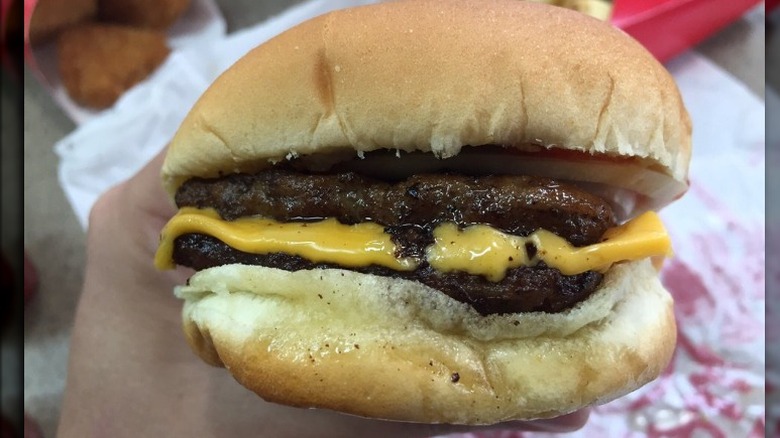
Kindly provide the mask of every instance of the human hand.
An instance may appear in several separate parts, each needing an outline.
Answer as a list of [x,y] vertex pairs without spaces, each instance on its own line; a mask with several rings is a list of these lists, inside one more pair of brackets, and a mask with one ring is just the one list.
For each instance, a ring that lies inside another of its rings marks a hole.
[[587,410],[554,419],[525,422],[512,422],[486,427],[416,424],[371,420],[323,410],[306,410],[267,403],[235,382],[225,370],[205,365],[188,347],[181,330],[181,302],[172,295],[174,285],[182,283],[193,273],[182,268],[162,273],[152,266],[160,231],[175,211],[160,183],[161,154],[130,180],[112,189],[101,197],[91,212],[88,231],[85,282],[73,329],[68,376],[58,436],[251,436],[386,436],[411,437],[484,430],[537,430],[555,432],[576,430],[586,422]]

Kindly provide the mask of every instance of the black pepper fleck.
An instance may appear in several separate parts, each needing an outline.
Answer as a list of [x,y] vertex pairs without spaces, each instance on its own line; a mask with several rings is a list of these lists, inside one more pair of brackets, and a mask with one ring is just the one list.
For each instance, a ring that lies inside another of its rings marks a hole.
[[457,383],[460,379],[459,373],[456,372],[451,375],[451,380],[453,383]]
[[536,255],[537,254],[537,250],[536,246],[532,243],[528,241],[525,245],[525,249],[527,254],[528,259],[533,259]]

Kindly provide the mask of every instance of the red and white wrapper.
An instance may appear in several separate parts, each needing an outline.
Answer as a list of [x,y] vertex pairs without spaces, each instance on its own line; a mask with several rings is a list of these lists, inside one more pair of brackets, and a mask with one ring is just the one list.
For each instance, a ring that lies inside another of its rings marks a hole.
[[[677,81],[692,118],[694,150],[690,174],[691,188],[686,196],[661,212],[674,241],[675,255],[662,270],[662,280],[675,298],[679,342],[672,364],[658,380],[623,398],[594,409],[586,427],[571,437],[691,437],[763,437],[766,425],[765,382],[765,309],[764,192],[765,140],[764,103],[739,82],[697,53],[689,52],[667,64]],[[192,49],[177,50],[151,79],[129,91],[114,109],[89,120],[55,146],[60,158],[60,181],[84,228],[89,210],[100,193],[136,172],[167,143],[192,104],[214,78],[249,49],[292,26],[326,11],[372,1],[314,1],[304,2],[266,23]],[[512,437],[547,436],[542,434],[507,432],[489,436]]]

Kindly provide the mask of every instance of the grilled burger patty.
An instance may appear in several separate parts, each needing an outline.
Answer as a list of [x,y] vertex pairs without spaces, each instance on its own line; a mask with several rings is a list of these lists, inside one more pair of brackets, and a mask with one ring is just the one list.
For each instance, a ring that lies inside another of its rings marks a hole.
[[[184,183],[176,194],[176,203],[180,207],[214,208],[225,221],[256,214],[280,221],[311,221],[333,216],[346,225],[371,221],[386,227],[398,249],[399,256],[424,259],[425,248],[433,242],[432,230],[441,222],[454,222],[459,225],[488,224],[507,233],[526,236],[543,227],[577,246],[597,243],[606,230],[616,224],[612,211],[605,201],[577,188],[551,179],[522,176],[467,176],[451,174],[416,175],[399,182],[386,182],[349,172],[333,174],[311,174],[276,168],[255,174],[238,174],[216,179],[192,179]],[[481,276],[458,272],[443,273],[433,270],[424,260],[415,271],[403,272],[377,266],[350,269],[365,273],[416,280],[470,305],[483,314],[542,311],[552,313],[562,311],[587,298],[600,284],[603,275],[591,271],[576,275],[566,276],[542,263],[535,266],[510,269],[503,281],[493,282]],[[313,263],[300,257],[283,253],[251,254],[239,251],[210,236],[199,234],[185,234],[174,241],[174,262],[199,270],[232,263],[261,265],[290,271],[335,266]]]
[[598,242],[605,231],[616,224],[611,208],[604,200],[577,188],[551,179],[523,176],[484,176],[480,177],[451,174],[414,175],[400,182],[386,182],[349,172],[333,174],[307,174],[285,169],[273,169],[254,174],[237,174],[215,179],[191,179],[180,186],[175,199],[178,207],[214,208],[225,221],[257,214],[280,221],[311,220],[332,217],[347,225],[370,221],[389,227],[422,226],[449,221],[460,225],[487,224],[511,234],[525,236],[543,228],[564,238],[575,246],[582,246]]
[[[556,269],[548,267],[541,263],[532,267],[523,267],[509,270],[505,278],[498,282],[492,282],[483,277],[460,272],[440,273],[425,263],[417,269],[410,272],[398,271],[378,266],[351,269],[363,273],[415,280],[440,291],[459,301],[467,303],[483,315],[493,314],[540,311],[554,313],[565,310],[588,297],[600,285],[602,274],[591,271],[571,276],[564,276]],[[318,268],[341,268],[327,264],[316,264],[297,256],[282,253],[262,254],[251,254],[239,251],[210,236],[199,234],[188,234],[175,239],[174,258],[177,264],[191,267],[197,270],[232,263],[259,265],[293,271]]]

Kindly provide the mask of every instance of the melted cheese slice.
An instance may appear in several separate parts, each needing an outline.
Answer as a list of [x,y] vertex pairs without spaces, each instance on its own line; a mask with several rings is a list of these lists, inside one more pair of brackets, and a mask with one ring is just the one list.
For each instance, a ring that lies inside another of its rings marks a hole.
[[[487,225],[475,225],[460,229],[456,224],[446,223],[434,228],[434,243],[426,249],[426,260],[433,268],[442,272],[462,271],[475,275],[482,275],[492,281],[501,281],[509,269],[525,266],[532,266],[542,261],[566,275],[573,275],[592,270],[603,271],[615,263],[658,256],[671,256],[671,241],[657,214],[648,212],[630,221],[607,231],[602,242],[584,247],[574,247],[565,240],[546,230],[539,230],[526,237],[509,235]],[[316,263],[331,263],[346,267],[362,267],[377,265],[400,271],[416,270],[422,260],[395,257],[396,247],[381,225],[370,223],[343,225],[332,219],[315,222],[282,223],[264,218],[243,218],[230,222],[222,220],[215,211],[184,208],[164,228],[155,260],[156,266],[161,269],[173,269],[173,241],[181,235],[195,233],[210,235],[240,251],[259,254],[280,252],[299,256]]]
[[162,231],[161,242],[155,257],[155,265],[160,269],[174,269],[173,254],[174,240],[181,235],[195,233],[208,235],[216,238],[237,250],[253,254],[284,253],[299,256],[315,263],[333,263],[347,267],[362,267],[377,265],[403,271],[417,269],[416,260],[395,257],[396,248],[383,226],[373,223],[364,223],[353,225],[344,225],[332,219],[315,222],[304,222],[282,223],[270,219],[250,217],[228,222],[221,219],[216,211],[184,207],[168,223]]
[[642,259],[655,256],[671,256],[671,241],[658,215],[653,212],[648,212],[620,226],[607,230],[601,243],[575,248],[564,239],[546,230],[539,230],[526,237],[514,236],[484,225],[471,226],[461,230],[455,224],[444,224],[434,230],[435,243],[427,249],[427,259],[433,268],[443,272],[462,271],[475,275],[482,275],[495,282],[503,279],[508,269],[535,265],[541,261],[567,275],[574,275],[588,271],[605,271],[616,262]]

